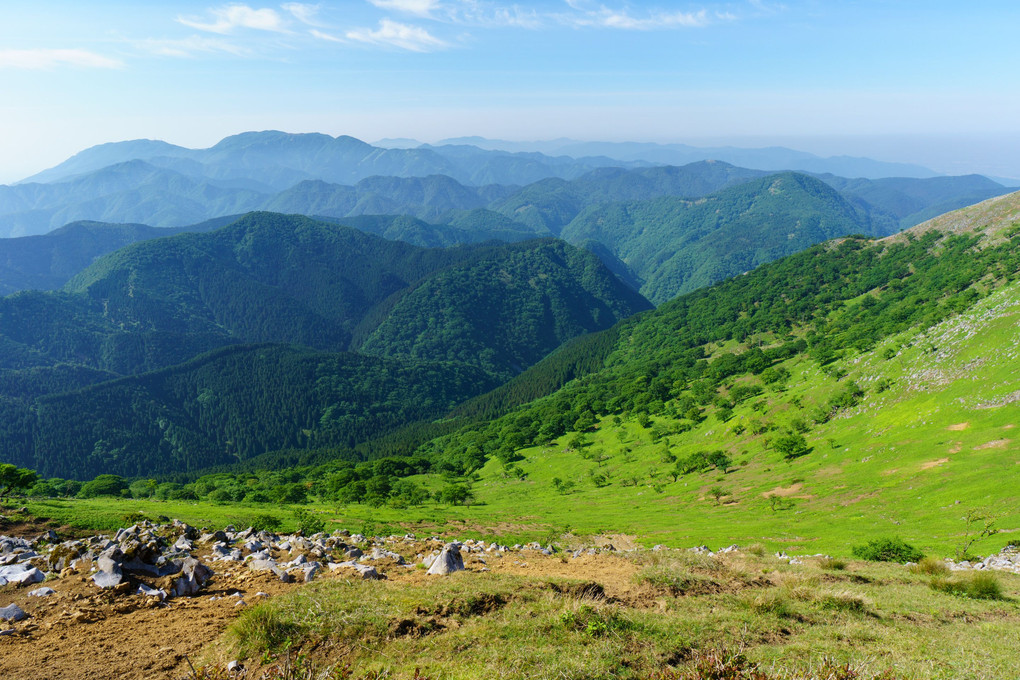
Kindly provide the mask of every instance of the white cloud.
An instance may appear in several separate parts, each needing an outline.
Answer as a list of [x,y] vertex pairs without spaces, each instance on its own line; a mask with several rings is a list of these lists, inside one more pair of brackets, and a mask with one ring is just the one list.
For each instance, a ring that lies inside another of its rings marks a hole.
[[318,25],[316,17],[321,6],[294,2],[289,2],[281,5],[282,9],[288,12],[301,22],[308,25]]
[[448,43],[431,35],[428,31],[420,27],[395,22],[389,19],[381,19],[378,30],[360,29],[351,30],[346,33],[346,37],[351,40],[369,44],[392,46],[416,52],[426,52],[449,47]]
[[315,29],[308,31],[312,36],[321,40],[340,43],[345,42],[343,39],[330,34],[325,33]]
[[461,0],[457,5],[446,5],[442,7],[448,20],[454,23],[466,24],[488,28],[513,27],[517,28],[536,29],[542,27],[545,23],[537,11],[533,9],[524,9],[517,5],[507,6],[502,6],[478,0]]
[[272,9],[254,9],[244,4],[232,4],[224,7],[213,9],[209,12],[215,20],[210,23],[191,17],[178,16],[177,21],[187,26],[199,30],[221,34],[227,34],[238,28],[243,28],[275,32],[286,32],[283,19],[279,13]]
[[637,17],[631,14],[626,10],[615,10],[602,6],[595,10],[584,11],[580,16],[573,17],[573,23],[580,26],[593,26],[631,30],[654,30],[658,29],[704,27],[710,22],[706,9],[695,12],[654,12],[642,17]]
[[248,50],[221,39],[198,36],[193,36],[185,39],[150,39],[135,41],[135,46],[142,50],[161,56],[189,58],[201,53],[207,54],[220,52],[241,56],[248,54]]
[[368,0],[369,3],[381,9],[406,13],[423,17],[430,17],[440,6],[439,0]]
[[24,50],[9,49],[0,51],[0,69],[6,68],[32,70],[39,70],[50,69],[60,66],[69,66],[87,68],[117,69],[124,66],[123,62],[88,51],[77,49],[30,49]]

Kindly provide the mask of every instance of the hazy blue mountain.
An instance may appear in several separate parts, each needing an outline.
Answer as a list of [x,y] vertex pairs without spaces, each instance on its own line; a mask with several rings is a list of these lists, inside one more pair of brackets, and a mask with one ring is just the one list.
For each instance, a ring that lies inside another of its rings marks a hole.
[[871,180],[865,179],[849,179],[826,174],[817,177],[847,196],[861,199],[874,208],[885,212],[897,219],[901,228],[908,228],[936,216],[997,196],[1014,191],[981,175],[926,178],[922,179],[898,177]]
[[30,178],[26,182],[59,182],[115,164],[136,160],[198,178],[231,182],[238,188],[257,189],[267,186],[278,192],[305,180],[321,180],[329,183],[351,185],[372,176],[417,177],[446,175],[466,184],[525,184],[549,176],[576,177],[596,167],[607,165],[631,165],[635,163],[606,158],[577,160],[566,157],[552,158],[539,153],[519,154],[487,151],[473,147],[452,147],[380,148],[348,136],[333,137],[315,133],[293,134],[276,131],[244,132],[228,137],[207,149],[190,149],[144,140],[93,147],[58,165]]
[[496,184],[527,184],[551,177],[575,179],[597,168],[609,166],[624,167],[638,167],[650,164],[643,161],[622,161],[606,157],[584,157],[576,158],[564,155],[552,156],[536,152],[510,152],[495,150],[486,150],[470,145],[452,145],[436,146],[424,145],[419,149],[428,149],[456,164],[466,176],[469,183],[477,185]]
[[75,176],[93,172],[100,169],[134,160],[161,157],[182,157],[190,153],[189,149],[158,140],[141,139],[128,141],[107,143],[88,148],[76,154],[67,160],[51,168],[24,179],[21,183],[47,183],[65,180]]
[[665,144],[630,142],[589,142],[567,139],[527,142],[515,142],[474,137],[464,137],[443,140],[437,143],[455,145],[470,144],[483,149],[519,152],[538,152],[551,155],[564,155],[576,158],[587,157],[605,157],[627,161],[643,161],[654,164],[683,165],[702,160],[719,160],[743,167],[764,170],[795,170],[817,173],[829,173],[850,177],[880,178],[885,177],[935,177],[938,173],[918,165],[895,163],[845,156],[823,157],[782,147],[752,148],[726,147],[697,147],[685,144]]
[[161,168],[139,160],[134,160],[103,168],[67,181],[47,184],[35,183],[0,186],[0,237],[12,237],[45,233],[68,223],[84,220],[107,222],[142,223],[160,227],[180,226],[197,223],[212,217],[242,213],[258,207],[268,197],[254,191],[226,186],[213,180],[199,179]]

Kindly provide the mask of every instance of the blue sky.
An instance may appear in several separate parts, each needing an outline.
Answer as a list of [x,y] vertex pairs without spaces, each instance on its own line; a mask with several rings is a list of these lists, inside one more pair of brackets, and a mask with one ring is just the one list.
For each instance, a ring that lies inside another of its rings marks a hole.
[[77,1],[5,2],[0,10],[0,182],[15,181],[96,143],[151,137],[191,147],[209,146],[227,135],[256,128],[348,134],[370,141],[385,137],[413,137],[427,142],[463,134],[522,140],[556,138],[760,145],[778,143],[827,155],[841,153],[924,163],[938,170],[1020,176],[1020,2],[829,1],[638,2],[583,0],[509,3],[498,0],[359,0],[269,3]]

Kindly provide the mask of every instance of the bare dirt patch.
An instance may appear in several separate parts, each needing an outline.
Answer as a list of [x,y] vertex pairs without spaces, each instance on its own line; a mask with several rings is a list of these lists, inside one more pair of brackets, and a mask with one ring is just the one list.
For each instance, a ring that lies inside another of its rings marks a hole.
[[[204,648],[217,638],[242,609],[237,603],[243,598],[249,605],[257,602],[256,592],[274,595],[294,587],[266,574],[256,574],[245,569],[237,575],[231,572],[217,573],[199,597],[171,599],[163,603],[138,595],[121,595],[99,591],[86,576],[71,576],[45,583],[57,592],[47,598],[29,597],[27,588],[6,587],[0,597],[5,604],[15,603],[32,617],[17,626],[17,634],[0,637],[0,678],[31,678],[35,680],[181,678],[188,676],[187,658],[196,663]],[[240,591],[243,597],[230,597]]]
[[920,467],[921,470],[926,470],[941,466],[946,463],[951,459],[947,458],[941,458],[936,460],[923,463]]
[[946,429],[952,431],[960,431],[968,429],[970,425],[969,422],[964,422],[962,423],[954,424],[947,427]]
[[1005,449],[1013,441],[1009,439],[1000,439],[998,440],[994,440],[978,446],[974,447],[974,450],[999,449]]
[[799,482],[787,487],[776,487],[769,491],[762,493],[762,496],[767,498],[772,496],[785,497],[789,497],[799,493],[803,488],[803,484]]

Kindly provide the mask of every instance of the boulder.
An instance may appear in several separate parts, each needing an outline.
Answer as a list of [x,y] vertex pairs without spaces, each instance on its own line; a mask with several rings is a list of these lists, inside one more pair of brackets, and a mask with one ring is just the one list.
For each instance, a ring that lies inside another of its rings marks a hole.
[[15,604],[11,604],[5,607],[0,607],[0,620],[11,622],[17,622],[29,617],[20,607]]
[[427,574],[434,575],[446,575],[465,569],[463,559],[460,553],[460,544],[456,543],[451,543],[444,546],[442,551],[428,569]]
[[278,576],[281,581],[285,583],[291,583],[294,581],[294,577],[288,572],[280,567],[274,565],[271,567],[271,571]]
[[28,596],[37,597],[48,597],[56,593],[52,588],[46,587],[42,587],[37,589],[33,590],[28,593]]
[[175,596],[193,596],[201,589],[213,574],[213,571],[194,558],[189,557],[183,561],[181,573],[174,581],[169,594]]
[[38,583],[45,580],[45,574],[38,569],[31,565],[26,563],[21,563],[0,567],[0,578],[2,582],[0,585],[4,585],[8,583],[13,583],[22,585]]

